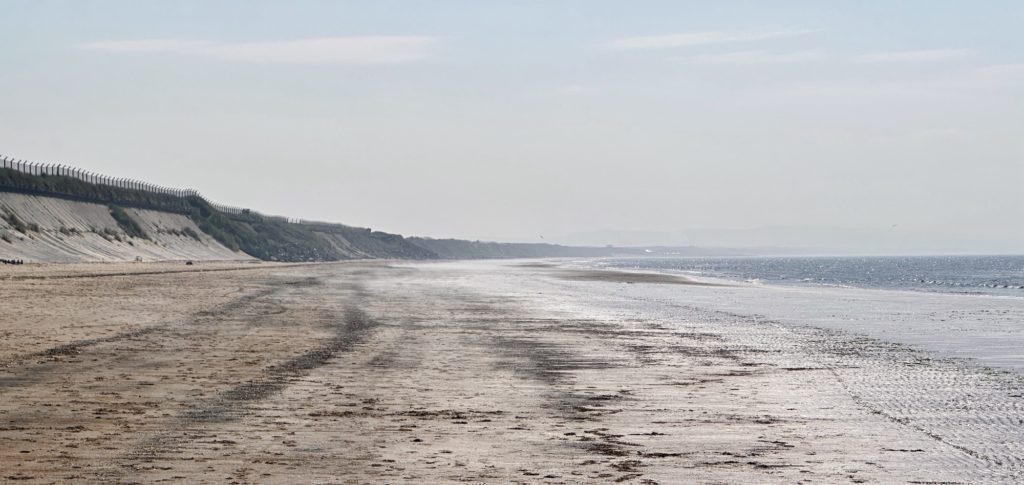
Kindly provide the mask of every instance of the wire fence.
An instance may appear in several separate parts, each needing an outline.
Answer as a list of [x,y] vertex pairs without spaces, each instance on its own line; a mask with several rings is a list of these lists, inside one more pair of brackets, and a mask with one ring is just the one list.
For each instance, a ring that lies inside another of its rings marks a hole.
[[230,216],[241,217],[254,215],[267,219],[295,223],[300,223],[299,219],[263,214],[250,209],[230,206],[216,203],[206,198],[196,190],[191,188],[180,188],[168,187],[130,178],[112,176],[101,174],[65,164],[32,162],[0,155],[0,168],[12,170],[34,176],[49,176],[70,177],[90,184],[101,185],[128,190],[132,190],[183,198],[195,197],[201,199],[218,211]]

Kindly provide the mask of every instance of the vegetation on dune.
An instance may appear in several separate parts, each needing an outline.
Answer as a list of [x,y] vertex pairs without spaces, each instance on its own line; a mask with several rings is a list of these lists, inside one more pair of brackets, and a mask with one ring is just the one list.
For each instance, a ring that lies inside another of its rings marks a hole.
[[408,259],[434,259],[438,256],[428,249],[424,248],[412,243],[410,239],[400,235],[376,231],[366,228],[353,227],[340,224],[332,224],[314,223],[303,225],[311,230],[329,240],[335,237],[345,241],[349,246],[374,257],[383,258]]
[[7,190],[31,194],[38,194],[84,201],[135,207],[187,214],[191,207],[186,198],[134,189],[129,189],[90,183],[73,177],[52,175],[33,175],[6,168],[0,168],[0,186]]
[[199,228],[225,246],[233,250],[240,250],[259,259],[274,261],[320,261],[341,259],[341,255],[328,243],[316,235],[306,226],[268,218],[255,214],[227,215],[216,210],[202,199],[190,198],[193,208],[189,215]]
[[5,211],[3,215],[3,220],[14,229],[19,232],[26,234],[29,232],[39,232],[39,226],[34,223],[26,223],[20,220],[17,215],[12,212]]
[[114,205],[109,205],[109,210],[113,218],[121,229],[129,236],[144,239],[149,239],[149,237],[135,219],[131,217],[131,215],[121,207]]
[[158,229],[158,232],[183,237],[188,237],[198,242],[202,242],[200,235],[195,231],[188,227],[181,229]]

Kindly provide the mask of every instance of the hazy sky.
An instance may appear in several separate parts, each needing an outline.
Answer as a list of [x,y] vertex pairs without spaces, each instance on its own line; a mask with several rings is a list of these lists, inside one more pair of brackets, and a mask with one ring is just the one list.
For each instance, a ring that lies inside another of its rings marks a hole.
[[40,161],[55,161],[167,185],[195,187],[214,200],[270,213],[347,223],[407,234],[538,241],[591,230],[668,231],[710,227],[815,226],[950,233],[964,240],[1024,240],[1024,1],[702,1],[380,1],[346,2],[1,0],[0,5],[0,153]]

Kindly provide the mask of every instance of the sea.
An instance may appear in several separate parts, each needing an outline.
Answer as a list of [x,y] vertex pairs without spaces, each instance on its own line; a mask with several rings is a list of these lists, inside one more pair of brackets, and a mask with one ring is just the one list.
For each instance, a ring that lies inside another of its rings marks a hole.
[[1024,373],[1024,256],[953,256],[859,257],[690,257],[602,258],[576,262],[579,266],[683,275],[699,281],[726,283],[715,286],[673,285],[619,285],[614,291],[630,297],[648,307],[675,305],[696,307],[743,316],[753,322],[775,322],[786,325],[811,325],[907,345],[945,357],[964,359],[981,365]]
[[756,284],[760,283],[786,285],[813,285],[881,289],[1024,297],[1024,256],[893,256],[857,257],[749,257],[723,258],[699,257],[609,259],[598,261],[597,266],[621,269],[648,270],[744,281]]

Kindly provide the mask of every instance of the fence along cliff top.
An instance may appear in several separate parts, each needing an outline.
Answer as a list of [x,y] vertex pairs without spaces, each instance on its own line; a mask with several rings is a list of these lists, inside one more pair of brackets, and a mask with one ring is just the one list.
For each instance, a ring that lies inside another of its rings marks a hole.
[[104,175],[71,166],[60,164],[40,163],[0,156],[0,168],[8,169],[34,176],[57,176],[70,177],[91,184],[102,185],[129,190],[134,190],[177,197],[198,197],[220,212],[231,215],[253,214],[261,217],[289,222],[302,222],[298,219],[262,214],[251,210],[214,203],[192,188],[175,188],[162,186],[134,179]]

